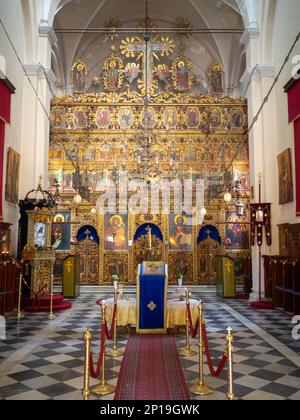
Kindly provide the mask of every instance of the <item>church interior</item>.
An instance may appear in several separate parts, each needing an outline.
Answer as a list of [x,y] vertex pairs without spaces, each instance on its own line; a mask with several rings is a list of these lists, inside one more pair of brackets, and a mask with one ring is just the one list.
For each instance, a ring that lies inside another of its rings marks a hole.
[[300,0],[41,0],[0,0],[0,400],[143,400],[147,401],[200,400],[300,400]]

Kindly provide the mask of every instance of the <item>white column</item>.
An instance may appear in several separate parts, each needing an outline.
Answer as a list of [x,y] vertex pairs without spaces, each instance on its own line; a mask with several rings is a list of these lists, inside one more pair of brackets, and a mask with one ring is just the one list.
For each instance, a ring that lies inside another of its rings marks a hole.
[[[251,186],[254,186],[254,198],[252,202],[259,203],[258,173],[262,173],[261,201],[273,203],[276,199],[277,175],[277,171],[276,158],[277,154],[276,147],[276,123],[274,120],[274,105],[271,99],[269,100],[249,134],[250,174]],[[270,67],[262,66],[260,61],[261,43],[258,28],[247,28],[243,36],[241,42],[245,44],[247,61],[247,69],[241,81],[246,87],[250,82],[247,93],[249,125],[251,124],[265,97],[271,85],[274,75],[274,68]],[[252,270],[253,292],[250,300],[257,300],[259,292],[259,248],[256,244],[252,249]],[[278,254],[277,227],[273,222],[272,231],[274,244],[271,248],[267,246],[265,236],[261,249],[262,255]],[[264,282],[263,261],[261,261],[261,285],[262,297],[264,297]],[[256,69],[252,75],[251,73],[256,65]]]

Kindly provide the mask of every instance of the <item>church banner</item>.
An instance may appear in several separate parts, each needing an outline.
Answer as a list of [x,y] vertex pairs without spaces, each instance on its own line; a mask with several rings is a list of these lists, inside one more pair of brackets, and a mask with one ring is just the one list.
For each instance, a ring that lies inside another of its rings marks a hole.
[[138,269],[137,290],[137,322],[136,329],[137,333],[166,333],[166,321],[167,299],[167,275],[165,267],[163,263],[153,262],[140,264]]

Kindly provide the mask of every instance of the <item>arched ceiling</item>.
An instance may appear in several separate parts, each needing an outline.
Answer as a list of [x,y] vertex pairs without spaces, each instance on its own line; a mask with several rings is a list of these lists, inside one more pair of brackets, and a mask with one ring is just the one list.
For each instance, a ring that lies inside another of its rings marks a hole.
[[[243,20],[239,10],[238,0],[148,0],[149,17],[153,20],[159,28],[171,28],[178,17],[188,19],[194,29],[210,30],[214,29],[225,30],[233,29],[241,31],[237,33],[194,33],[186,42],[185,55],[192,61],[194,74],[200,79],[204,78],[211,63],[217,59],[223,63],[225,74],[225,83],[227,87],[237,87],[239,79],[243,70],[242,46],[239,41],[244,27]],[[70,74],[72,63],[80,57],[89,67],[89,81],[100,73],[104,61],[110,54],[111,43],[106,34],[76,32],[71,34],[63,31],[72,28],[86,30],[92,28],[103,28],[107,22],[113,18],[121,22],[123,28],[136,28],[141,20],[145,18],[145,0],[62,0],[55,17],[53,27],[57,30],[58,44],[54,52],[53,69],[59,82],[61,82],[67,87],[70,83]]]

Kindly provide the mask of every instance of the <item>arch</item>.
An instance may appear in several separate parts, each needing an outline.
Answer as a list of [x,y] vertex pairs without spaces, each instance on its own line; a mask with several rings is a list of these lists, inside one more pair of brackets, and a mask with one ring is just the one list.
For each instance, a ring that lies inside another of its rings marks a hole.
[[265,28],[263,35],[263,51],[262,51],[264,59],[265,64],[273,64],[273,40],[274,24],[276,12],[277,4],[277,0],[268,1],[268,2],[263,13],[264,13],[263,27]]
[[93,240],[99,245],[99,237],[97,231],[94,226],[89,225],[85,225],[81,227],[80,227],[77,233],[76,237],[78,242],[82,241],[82,240],[86,239],[87,235],[86,231],[88,230],[90,233],[90,239]]
[[220,237],[218,229],[215,226],[211,225],[205,225],[200,229],[199,234],[197,238],[197,244],[201,243],[202,242],[210,237],[212,239],[216,241],[220,244],[222,243],[221,237]]
[[163,236],[161,231],[159,227],[156,225],[152,223],[146,223],[140,226],[139,226],[135,233],[134,237],[134,241],[135,241],[141,237],[147,235],[148,232],[147,229],[149,226],[152,230],[152,235],[155,236],[162,241],[163,241]]

